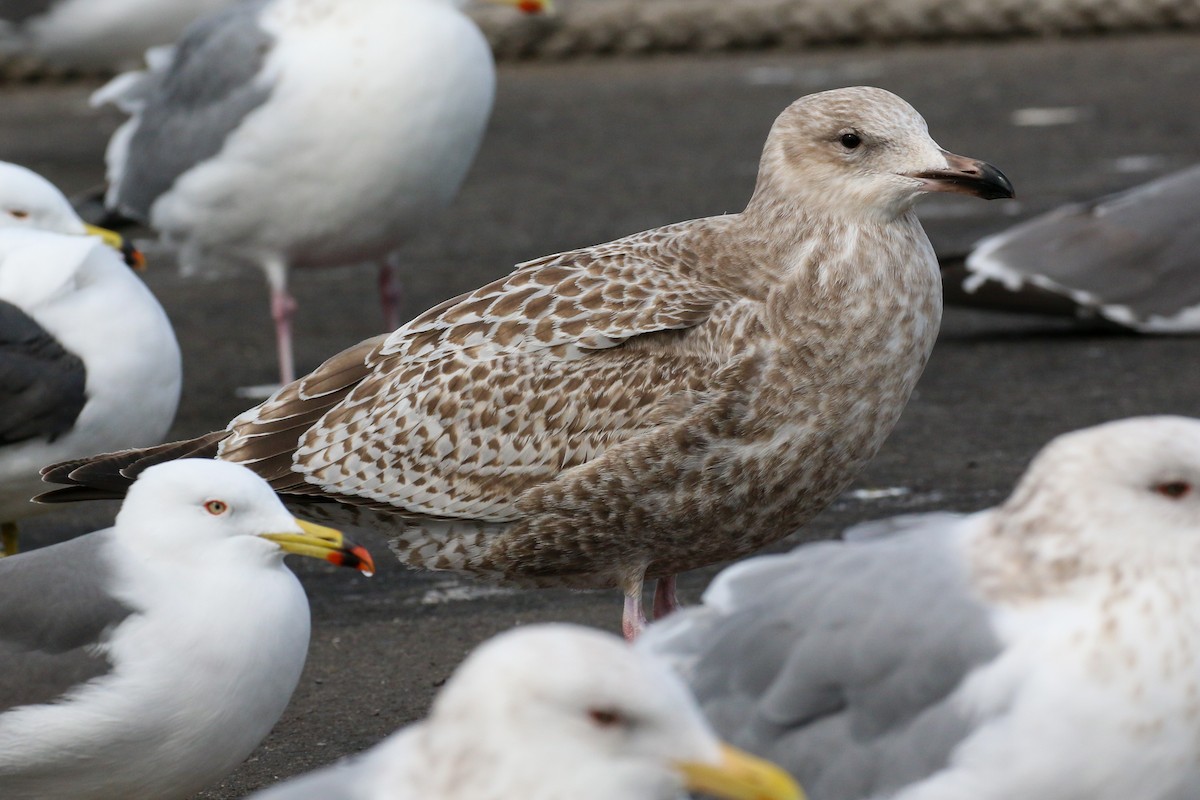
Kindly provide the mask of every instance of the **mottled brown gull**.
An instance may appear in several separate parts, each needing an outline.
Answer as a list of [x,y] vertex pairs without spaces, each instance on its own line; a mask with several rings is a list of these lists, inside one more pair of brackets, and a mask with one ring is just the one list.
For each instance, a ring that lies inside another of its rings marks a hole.
[[1039,454],[1005,504],[973,514],[914,514],[853,529],[847,541],[804,545],[790,553],[749,559],[722,572],[708,589],[704,603],[651,626],[638,645],[676,662],[720,735],[791,770],[814,800],[915,800],[1037,798],[1044,800],[1179,800],[1200,796],[1200,694],[1200,442],[1200,419],[1149,417],[1116,422],[1058,437]]
[[989,198],[1011,196],[1011,185],[994,167],[945,152],[929,137],[923,120],[905,101],[881,89],[858,87],[804,96],[779,116],[766,142],[755,192],[744,212],[680,223],[522,264],[510,276],[435,307],[394,332],[349,349],[212,435],[190,442],[67,464],[47,471],[47,480],[82,485],[48,495],[58,501],[119,493],[145,455],[151,463],[185,454],[214,456],[251,466],[291,501],[334,501],[364,523],[394,532],[393,548],[405,564],[469,573],[530,586],[619,587],[625,594],[624,630],[631,635],[641,627],[642,581],[661,578],[655,600],[659,613],[673,608],[675,573],[744,555],[793,531],[843,490],[889,434],[925,364],[939,326],[941,295],[936,259],[912,208],[925,191],[956,191]]
[[677,800],[685,789],[722,800],[803,800],[803,793],[781,769],[718,742],[677,677],[659,660],[637,652],[610,634],[568,625],[538,625],[515,629],[484,644],[457,670],[435,700],[430,715],[358,757],[253,795],[253,800],[467,800],[483,797],[513,800]]

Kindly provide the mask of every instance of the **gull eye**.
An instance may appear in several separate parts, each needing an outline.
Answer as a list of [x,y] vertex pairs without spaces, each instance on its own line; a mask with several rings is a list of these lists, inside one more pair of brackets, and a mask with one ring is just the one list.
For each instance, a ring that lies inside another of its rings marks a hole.
[[616,710],[605,708],[593,708],[588,710],[589,717],[596,726],[604,728],[613,727],[624,722],[623,716]]
[[861,145],[862,141],[861,137],[857,133],[851,132],[841,133],[839,137],[839,141],[842,146],[849,150],[855,149]]
[[30,212],[22,209],[9,209],[8,214],[12,217],[16,219],[22,220],[27,218],[30,216]]
[[1180,499],[1191,493],[1192,486],[1189,482],[1183,481],[1170,481],[1154,485],[1154,491],[1170,499]]
[[205,510],[212,515],[217,516],[221,515],[227,512],[228,508],[228,504],[223,501],[214,499],[204,503]]

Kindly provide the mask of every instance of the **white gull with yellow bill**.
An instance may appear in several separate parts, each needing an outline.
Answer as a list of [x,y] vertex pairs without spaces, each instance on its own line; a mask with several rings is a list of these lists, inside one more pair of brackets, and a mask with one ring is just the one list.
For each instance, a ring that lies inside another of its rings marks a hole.
[[170,800],[186,798],[233,770],[268,733],[288,703],[306,659],[311,627],[305,591],[282,560],[288,551],[371,572],[371,556],[334,530],[293,519],[266,483],[242,467],[211,461],[184,460],[148,469],[132,487],[113,527],[56,545],[0,560],[0,794],[6,800]]

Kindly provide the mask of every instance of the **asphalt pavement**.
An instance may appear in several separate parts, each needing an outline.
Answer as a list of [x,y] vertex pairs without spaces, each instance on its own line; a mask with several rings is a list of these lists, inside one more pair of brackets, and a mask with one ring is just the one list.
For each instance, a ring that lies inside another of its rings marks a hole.
[[[947,197],[924,204],[922,216],[938,250],[959,251],[981,236],[1056,205],[1127,187],[1200,161],[1200,36],[1183,34],[1092,39],[921,45],[789,53],[503,64],[495,114],[477,164],[453,209],[405,247],[408,314],[506,273],[514,263],[688,218],[739,210],[752,190],[761,145],[775,116],[796,96],[836,86],[871,84],[897,91],[925,115],[934,138],[949,150],[995,163],[1014,181],[1017,200],[989,202]],[[1034,452],[1054,434],[1136,413],[1197,413],[1200,385],[1194,372],[1200,343],[1190,338],[1145,338],[1080,329],[1065,321],[950,309],[930,365],[893,436],[850,493],[784,545],[834,535],[845,523],[933,507],[970,511],[1000,501]],[[233,776],[200,797],[230,798],[369,746],[422,712],[451,669],[478,641],[515,624],[563,619],[619,631],[620,599],[616,594],[492,589],[444,575],[411,572],[392,562],[382,536],[365,537],[382,569],[370,579],[315,563],[296,564],[312,597],[314,626],[310,661],[290,709],[271,736]],[[175,324],[185,356],[185,392],[172,436],[185,437],[220,427],[248,405],[233,388],[268,381],[276,374],[265,283],[257,273],[185,280],[161,257],[146,276]],[[0,157],[36,168],[71,194],[101,181],[103,145],[121,117],[86,107],[91,84],[0,87]],[[301,370],[380,330],[382,323],[371,268],[296,273],[298,362]],[[25,544],[42,545],[109,524],[113,506],[98,504],[55,511],[27,523]],[[683,600],[695,600],[714,570],[683,576]]]

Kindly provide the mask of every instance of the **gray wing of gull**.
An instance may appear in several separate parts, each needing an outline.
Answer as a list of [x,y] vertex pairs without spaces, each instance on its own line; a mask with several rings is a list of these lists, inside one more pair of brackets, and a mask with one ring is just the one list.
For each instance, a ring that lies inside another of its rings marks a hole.
[[945,514],[932,516],[926,527],[910,515],[896,533],[856,541],[805,545],[788,554],[753,559],[725,570],[705,595],[705,603],[650,627],[644,646],[672,661],[686,678],[717,732],[733,743],[778,762],[794,774],[813,800],[860,800],[886,795],[942,769],[974,724],[954,703],[951,695],[974,668],[991,660],[999,651],[986,606],[973,594],[957,551],[947,544],[961,518]]
[[228,137],[248,115],[268,100],[271,91],[257,80],[273,45],[273,37],[259,25],[260,12],[273,0],[247,0],[198,21],[187,29],[166,65],[148,70],[124,91],[137,99],[133,133],[127,140],[123,171],[110,193],[109,202],[123,212],[148,222],[152,205],[186,172],[221,151]]
[[50,702],[79,685],[109,672],[112,666],[105,655],[95,649],[107,632],[122,622],[133,612],[105,590],[111,568],[104,558],[104,550],[110,539],[110,531],[96,532],[60,544],[0,559],[0,677],[0,713],[17,706]]
[[1018,299],[1000,297],[999,303],[1020,310],[1019,295],[1028,294],[1031,311],[1055,308],[1047,293],[1067,299],[1069,308],[1078,316],[1094,316],[1138,331],[1200,331],[1200,317],[1168,322],[1185,310],[1200,308],[1200,165],[1092,202],[1064,206],[981,241],[967,259],[964,284],[999,271],[1024,279],[1019,287],[1003,287],[991,280],[979,292],[1016,294]]
[[38,438],[53,440],[71,429],[86,403],[86,369],[80,358],[64,349],[56,339],[18,306],[0,300],[0,446]]

